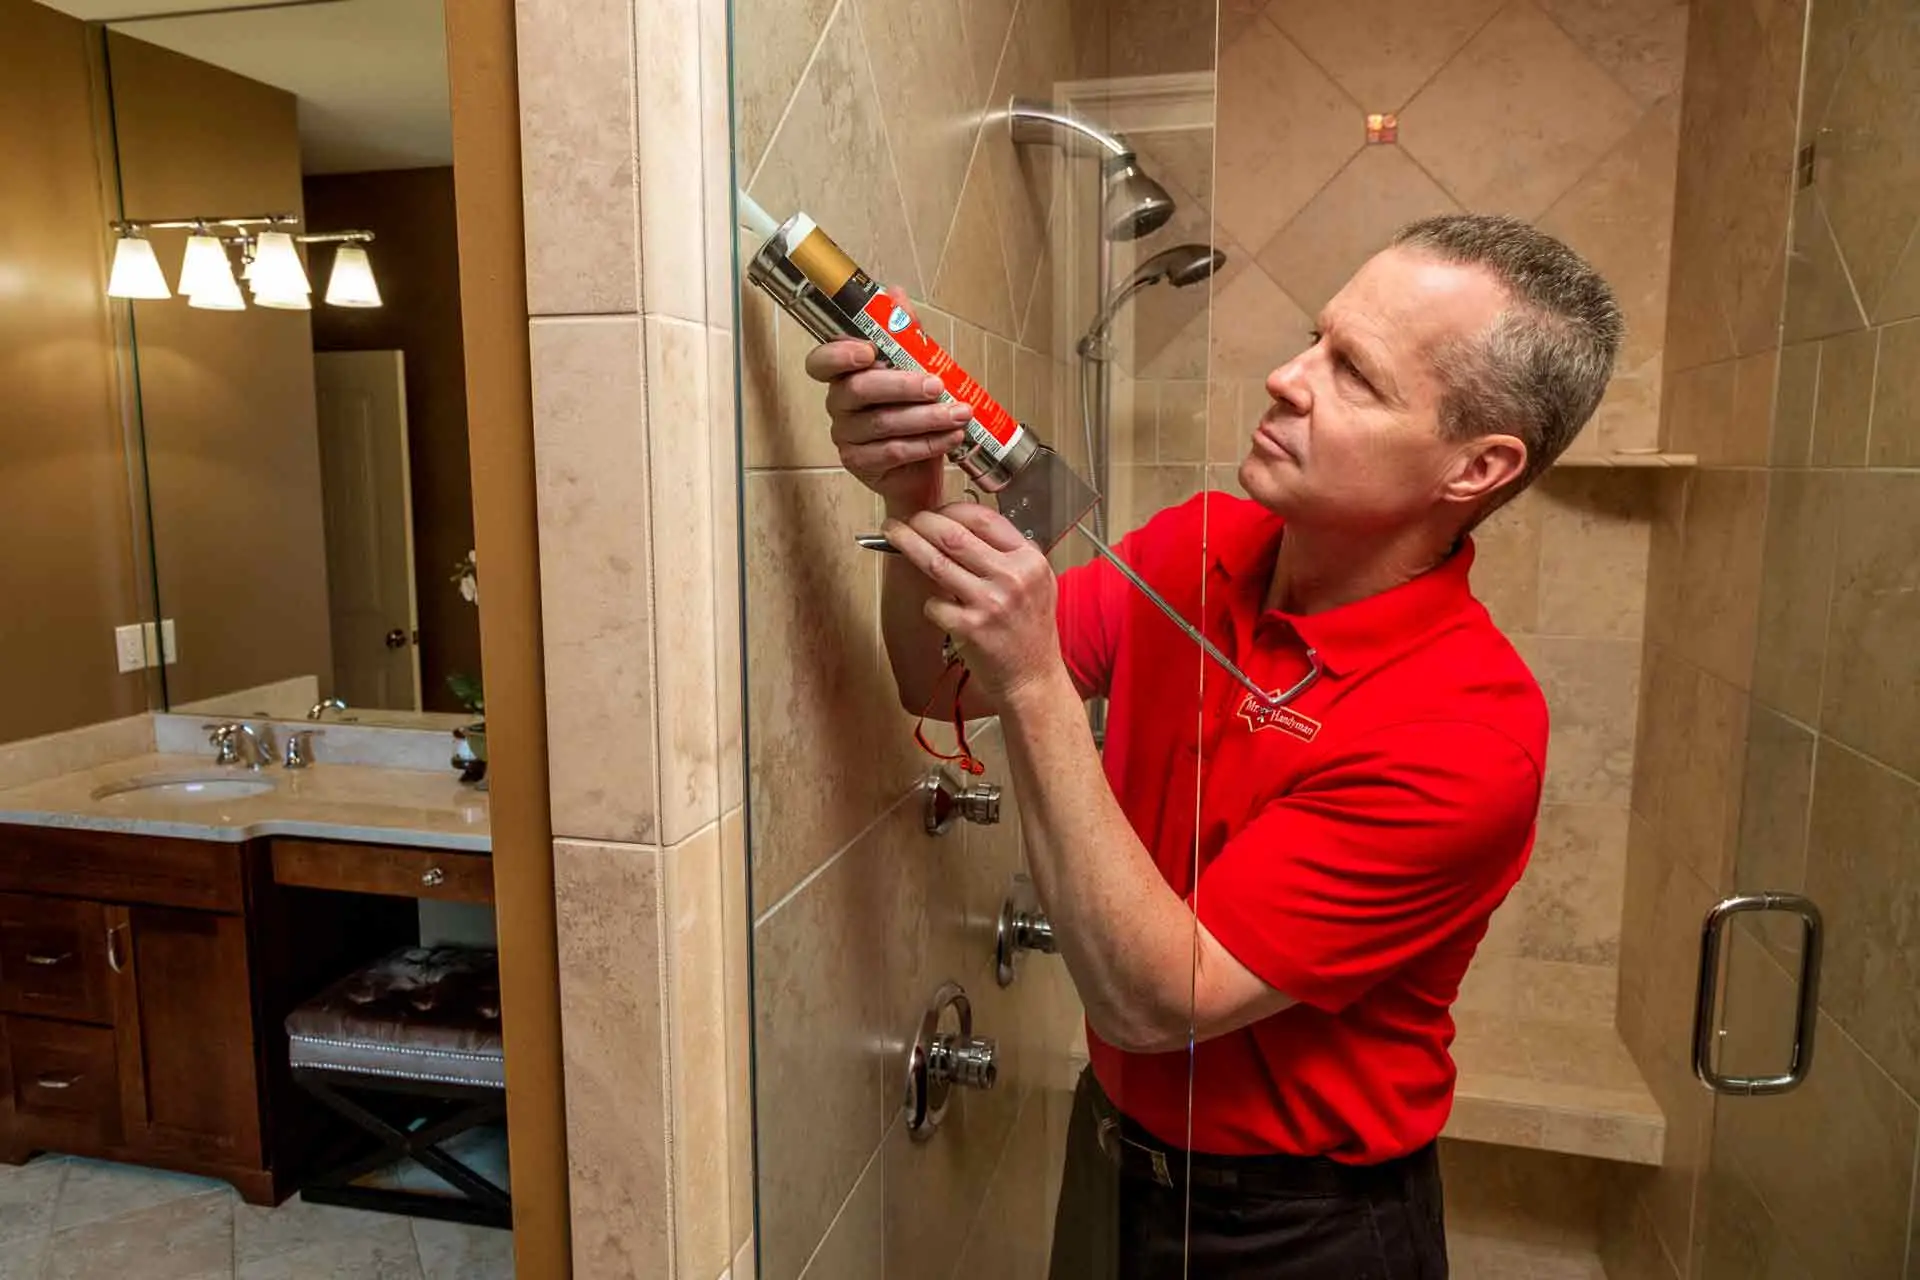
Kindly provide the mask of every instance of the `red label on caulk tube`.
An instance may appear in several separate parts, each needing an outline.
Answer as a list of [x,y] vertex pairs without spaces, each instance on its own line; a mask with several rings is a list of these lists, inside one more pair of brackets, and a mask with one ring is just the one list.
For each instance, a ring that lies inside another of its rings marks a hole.
[[966,402],[974,412],[965,429],[970,443],[984,450],[997,461],[1003,460],[1019,441],[1025,430],[948,352],[928,336],[912,313],[882,291],[876,291],[854,319],[866,338],[873,343],[882,361],[896,368],[922,370],[939,379],[946,391],[941,400]]

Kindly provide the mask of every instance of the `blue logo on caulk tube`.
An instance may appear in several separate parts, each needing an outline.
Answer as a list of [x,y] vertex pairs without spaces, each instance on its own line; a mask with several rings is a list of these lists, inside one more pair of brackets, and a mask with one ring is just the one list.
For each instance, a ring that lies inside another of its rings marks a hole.
[[895,306],[888,317],[886,328],[891,333],[898,334],[911,324],[911,316],[903,307]]

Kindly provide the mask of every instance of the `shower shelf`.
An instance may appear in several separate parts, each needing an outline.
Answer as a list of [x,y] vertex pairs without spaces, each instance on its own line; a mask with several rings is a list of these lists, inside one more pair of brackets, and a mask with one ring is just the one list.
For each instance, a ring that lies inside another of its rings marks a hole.
[[1697,455],[1692,453],[1623,451],[1606,454],[1562,456],[1554,465],[1559,468],[1605,468],[1628,469],[1691,468],[1697,465]]

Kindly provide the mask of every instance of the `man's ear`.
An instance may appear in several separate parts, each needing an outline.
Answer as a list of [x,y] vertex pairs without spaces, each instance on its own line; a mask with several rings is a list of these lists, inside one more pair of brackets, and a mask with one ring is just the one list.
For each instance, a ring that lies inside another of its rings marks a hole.
[[1527,445],[1515,436],[1498,434],[1479,437],[1461,446],[1442,485],[1442,491],[1447,500],[1470,506],[1479,506],[1497,492],[1516,483],[1526,470],[1528,455]]

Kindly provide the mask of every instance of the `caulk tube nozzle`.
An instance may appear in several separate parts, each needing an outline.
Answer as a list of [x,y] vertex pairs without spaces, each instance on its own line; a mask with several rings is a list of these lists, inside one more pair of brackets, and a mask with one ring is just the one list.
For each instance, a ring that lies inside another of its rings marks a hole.
[[778,230],[778,223],[744,190],[736,189],[736,195],[739,218],[756,239],[764,241],[771,238]]

